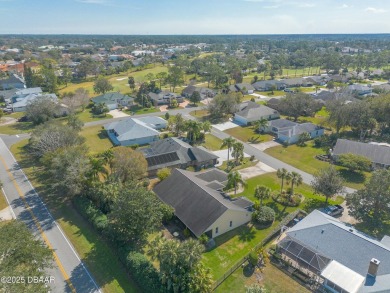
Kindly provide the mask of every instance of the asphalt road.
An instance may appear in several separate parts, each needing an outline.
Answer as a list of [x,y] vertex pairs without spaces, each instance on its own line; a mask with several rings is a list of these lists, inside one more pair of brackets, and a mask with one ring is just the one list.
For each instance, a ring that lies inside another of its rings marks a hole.
[[[265,153],[245,142],[239,141],[244,144],[244,152],[252,156],[252,155],[256,157],[256,159],[269,166],[275,169],[284,168],[291,172],[294,171],[298,173],[302,176],[303,182],[310,185],[313,180],[314,179],[312,175],[305,172],[296,168],[277,159]],[[231,136],[217,129],[213,128],[212,129],[211,133],[215,136],[223,140],[224,139]],[[351,188],[345,187],[345,193],[352,193],[357,190]]]
[[[50,284],[50,292],[71,292],[90,293],[101,292],[98,286],[80,259],[72,246],[44,204],[10,152],[4,141],[0,137],[0,179],[3,184],[3,190],[7,200],[15,216],[26,224],[34,234],[45,242],[47,246],[53,250],[54,260],[54,268],[47,271],[47,276],[54,276],[54,282]],[[8,136],[8,143],[25,137]]]

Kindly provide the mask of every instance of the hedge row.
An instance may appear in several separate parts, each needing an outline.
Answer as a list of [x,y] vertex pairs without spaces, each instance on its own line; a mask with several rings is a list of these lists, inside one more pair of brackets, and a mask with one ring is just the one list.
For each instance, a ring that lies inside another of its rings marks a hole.
[[[120,260],[124,265],[129,273],[142,291],[148,293],[163,293],[164,291],[159,276],[158,272],[150,261],[142,254],[138,252],[131,251],[129,247],[116,247],[117,252]],[[83,197],[76,197],[73,202],[77,209],[84,218],[92,224],[94,228],[100,232],[108,232],[108,223],[107,216],[94,206],[93,202],[87,198]]]

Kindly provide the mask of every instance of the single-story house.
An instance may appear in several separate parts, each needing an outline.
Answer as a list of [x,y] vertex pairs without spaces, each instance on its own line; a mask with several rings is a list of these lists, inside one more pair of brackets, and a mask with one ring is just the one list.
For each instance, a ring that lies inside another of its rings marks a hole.
[[167,124],[167,121],[159,117],[149,116],[150,117],[136,118],[128,118],[123,120],[117,121],[104,125],[110,139],[114,145],[128,146],[133,145],[143,145],[148,144],[159,139],[160,132],[156,130],[166,128]]
[[378,89],[379,91],[386,92],[386,93],[390,92],[390,85],[388,82],[387,84],[375,85],[373,87],[374,89]]
[[171,100],[174,99],[175,99],[180,103],[184,101],[184,98],[181,96],[167,91],[163,91],[159,93],[156,93],[150,92],[148,95],[151,101],[155,106],[165,104],[170,104]]
[[307,86],[312,86],[312,84],[311,82],[306,80],[303,78],[293,78],[289,79],[285,79],[281,80],[285,85],[286,88],[296,87]]
[[235,84],[235,88],[236,87],[238,91],[242,92],[244,94],[250,94],[254,93],[255,89],[251,84],[247,83],[237,83],[239,84]]
[[[26,111],[26,108],[28,104],[33,102],[34,101],[44,97],[48,97],[52,99],[54,102],[58,103],[58,97],[54,94],[31,94],[21,97],[12,98],[12,104],[11,104],[13,113],[14,112],[22,112]],[[68,110],[65,110],[66,106],[62,105],[63,109],[63,113],[59,113],[59,115],[66,114]]]
[[322,288],[334,293],[357,293],[390,292],[390,253],[389,236],[384,236],[381,241],[375,239],[336,219],[317,210],[315,210],[291,228],[288,229],[277,245],[278,250],[282,255],[284,259],[293,263],[296,268],[303,270],[321,283]]
[[209,98],[213,98],[216,94],[216,91],[213,90],[209,88],[200,87],[192,86],[194,85],[190,85],[183,89],[182,94],[184,97],[189,98],[193,93],[195,91],[199,92],[202,100]]
[[337,74],[333,75],[330,75],[329,77],[331,81],[342,83],[346,83],[348,82],[350,78],[349,77]]
[[91,99],[95,104],[103,104],[103,103],[107,106],[109,110],[113,110],[118,108],[120,105],[124,107],[130,107],[135,104],[134,103],[134,99],[133,98],[126,95],[124,95],[118,92],[109,92],[111,93],[106,93],[102,95],[100,95]]
[[154,175],[157,171],[157,170],[165,167],[186,169],[187,167],[192,166],[197,170],[204,168],[212,167],[216,164],[219,157],[209,152],[205,149],[201,147],[194,147],[183,141],[177,138],[172,137],[152,142],[151,142],[149,148],[145,148],[140,150],[145,156],[148,166],[148,171],[149,175]]
[[8,77],[9,78],[4,79],[0,79],[0,89],[3,90],[7,90],[15,88],[21,89],[25,88],[25,83],[23,79],[17,75],[15,74],[13,74]]
[[272,90],[272,87],[275,86],[275,89],[278,90],[284,90],[286,86],[285,85],[282,81],[274,80],[267,80],[263,81],[258,81],[251,85],[258,91],[268,91]]
[[346,88],[346,92],[359,95],[359,96],[368,95],[372,94],[372,88],[364,85],[356,84],[352,84],[354,85],[350,85]]
[[186,227],[197,237],[205,234],[210,238],[214,238],[247,223],[251,220],[252,209],[253,203],[244,197],[236,198],[232,199],[221,191],[227,183],[227,173],[214,168],[204,172],[192,172],[179,169],[174,169],[169,177],[155,186],[154,191],[161,200],[172,207],[175,211],[175,214]]
[[293,144],[298,142],[299,136],[303,133],[308,133],[311,139],[321,136],[325,133],[323,128],[312,123],[304,123],[300,124],[289,120],[283,119],[277,119],[268,122],[268,127],[265,129],[260,129],[274,134],[275,134],[280,142],[287,144]]
[[390,167],[390,146],[383,144],[365,143],[353,141],[345,139],[338,139],[335,146],[331,152],[333,159],[337,161],[337,157],[342,154],[346,154],[349,153],[366,157],[371,160],[374,168],[386,168]]
[[303,79],[307,80],[305,81],[312,84],[313,85],[323,86],[327,84],[327,82],[331,79],[326,75],[322,75],[320,76],[310,76],[306,78]]
[[280,118],[280,116],[279,112],[266,106],[262,105],[260,105],[254,102],[248,101],[249,102],[242,103],[240,106],[240,111],[234,114],[234,120],[240,124],[243,125],[247,125],[255,121],[257,121],[263,119],[271,120]]

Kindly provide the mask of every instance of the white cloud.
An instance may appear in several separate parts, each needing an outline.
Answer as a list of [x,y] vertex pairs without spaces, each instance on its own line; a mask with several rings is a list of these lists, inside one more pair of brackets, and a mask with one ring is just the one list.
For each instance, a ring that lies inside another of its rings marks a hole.
[[373,13],[378,14],[388,12],[385,9],[381,8],[379,8],[369,7],[364,10],[371,13]]
[[265,9],[276,9],[280,7],[280,5],[272,5],[268,6],[264,6]]
[[314,3],[301,3],[297,5],[300,7],[303,8],[312,8],[316,6]]
[[340,9],[344,9],[352,7],[346,4],[342,4],[343,5],[339,6]]

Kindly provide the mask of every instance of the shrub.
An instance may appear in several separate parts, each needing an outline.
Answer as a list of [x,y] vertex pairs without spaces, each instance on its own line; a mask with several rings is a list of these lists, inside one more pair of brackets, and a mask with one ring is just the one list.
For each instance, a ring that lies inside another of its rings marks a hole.
[[251,162],[255,160],[255,156],[253,155],[251,155],[250,160]]
[[299,206],[302,200],[303,196],[299,194],[295,194],[290,197],[288,193],[286,194],[287,193],[280,195],[279,196],[275,195],[272,196],[272,199],[276,202],[282,205],[286,206],[295,207]]
[[191,234],[188,228],[186,228],[183,230],[183,234],[185,238],[191,237],[190,236]]
[[84,197],[76,197],[73,201],[73,202],[80,213],[100,232],[106,230],[108,223],[107,216],[103,213],[97,208],[94,205],[90,200]]
[[199,238],[199,241],[203,244],[207,244],[207,243],[209,240],[208,236],[206,234],[202,234]]
[[150,184],[150,180],[147,178],[143,180],[142,183],[143,187],[148,187]]
[[252,266],[256,266],[258,262],[258,256],[255,252],[251,252],[248,257],[248,260],[249,262]]
[[136,281],[142,292],[152,293],[157,292],[163,292],[158,272],[157,271],[152,264],[143,254],[136,252],[131,251],[127,256],[126,263],[126,268],[130,271],[134,281]]
[[157,176],[158,177],[160,181],[162,181],[168,177],[170,176],[171,172],[172,171],[168,168],[163,168],[159,170],[158,169]]
[[254,212],[252,216],[255,221],[260,224],[270,224],[274,221],[275,217],[275,213],[273,209],[269,207],[265,206],[263,206],[259,208],[259,210]]
[[163,216],[162,215],[162,220],[165,224],[166,223],[172,219],[174,215],[174,209],[170,206],[164,203],[162,203],[161,205],[161,209]]

